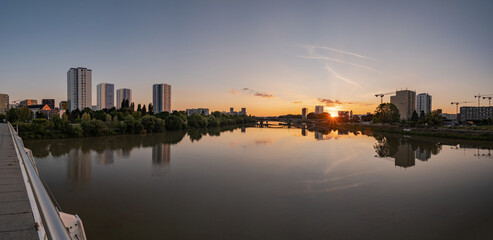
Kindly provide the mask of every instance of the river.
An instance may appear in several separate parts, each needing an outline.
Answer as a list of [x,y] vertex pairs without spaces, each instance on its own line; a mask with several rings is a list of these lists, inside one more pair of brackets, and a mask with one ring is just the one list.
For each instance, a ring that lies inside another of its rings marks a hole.
[[493,143],[370,133],[366,134],[338,131],[324,133],[312,132],[303,129],[275,127],[271,128],[244,127],[224,129],[179,131],[157,134],[116,136],[92,138],[52,140],[29,140],[24,144],[33,151],[41,177],[52,192],[63,211],[78,214],[83,221],[88,239],[362,239],[483,239],[493,237],[493,158],[490,153]]

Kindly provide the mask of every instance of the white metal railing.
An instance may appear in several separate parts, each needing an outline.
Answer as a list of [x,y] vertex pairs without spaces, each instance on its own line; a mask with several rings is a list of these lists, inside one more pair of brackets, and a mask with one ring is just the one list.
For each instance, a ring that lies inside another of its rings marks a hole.
[[8,125],[9,129],[13,137],[14,144],[19,154],[19,160],[22,161],[21,167],[24,166],[25,174],[29,180],[26,183],[26,187],[33,192],[27,194],[35,200],[30,202],[36,204],[33,208],[33,213],[41,239],[65,240],[82,240],[86,239],[83,227],[82,222],[77,215],[72,215],[61,212],[56,208],[44,186],[39,176],[32,154],[30,156],[24,147],[22,140],[9,122]]

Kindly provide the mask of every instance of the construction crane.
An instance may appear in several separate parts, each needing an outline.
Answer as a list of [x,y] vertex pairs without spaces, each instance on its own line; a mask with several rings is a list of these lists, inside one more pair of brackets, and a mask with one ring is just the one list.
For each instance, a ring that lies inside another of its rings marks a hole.
[[383,97],[386,95],[393,94],[396,92],[391,92],[387,93],[375,94],[375,97],[380,97],[381,99],[381,103],[383,103]]
[[491,100],[493,97],[489,96],[490,97],[483,97],[483,99],[488,99],[489,101],[489,107],[491,107]]
[[491,107],[491,98],[493,97],[489,97],[493,95],[493,94],[478,94],[473,97],[478,98],[478,107],[480,107],[480,100],[481,98],[485,99],[489,99],[490,105]]
[[473,97],[478,98],[478,107],[480,107],[480,100],[482,96],[483,95],[480,94],[476,95]]
[[474,103],[473,101],[466,101],[464,102],[451,102],[452,105],[454,105],[455,103],[456,107],[456,116],[458,120],[458,106],[459,104]]

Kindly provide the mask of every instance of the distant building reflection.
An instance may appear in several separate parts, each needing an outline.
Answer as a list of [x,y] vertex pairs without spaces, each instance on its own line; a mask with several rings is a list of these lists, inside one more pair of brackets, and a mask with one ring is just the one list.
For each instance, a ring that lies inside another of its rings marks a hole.
[[158,144],[152,147],[152,175],[155,176],[164,176],[168,170],[168,169],[170,162],[170,155],[171,145],[169,144]]
[[431,157],[431,152],[427,149],[421,148],[423,147],[418,147],[418,149],[416,151],[416,158],[419,160],[424,161],[428,161]]
[[316,140],[324,140],[323,133],[315,131],[314,134]]
[[74,149],[68,153],[68,160],[67,169],[68,179],[75,182],[86,182],[90,180],[91,174],[91,156],[90,151],[85,152],[80,149]]
[[302,136],[307,136],[306,128],[307,127],[303,125],[301,129],[301,132]]
[[97,158],[98,160],[98,164],[102,165],[106,165],[113,164],[114,162],[114,151],[112,150],[106,149],[102,154],[98,154]]
[[409,138],[405,138],[398,136],[373,136],[376,138],[377,142],[374,147],[378,157],[389,157],[394,158],[395,162],[395,166],[403,167],[405,168],[415,166],[415,159],[423,161],[428,161],[431,157],[432,154],[435,155],[439,153],[441,149],[441,144],[438,142],[430,141],[426,141]]

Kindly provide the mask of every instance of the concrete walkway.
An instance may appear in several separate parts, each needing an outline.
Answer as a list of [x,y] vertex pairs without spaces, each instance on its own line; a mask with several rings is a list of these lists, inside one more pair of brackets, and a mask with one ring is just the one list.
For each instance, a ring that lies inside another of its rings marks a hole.
[[0,239],[39,239],[36,229],[32,211],[23,179],[19,162],[12,138],[7,125],[8,124],[0,123]]

